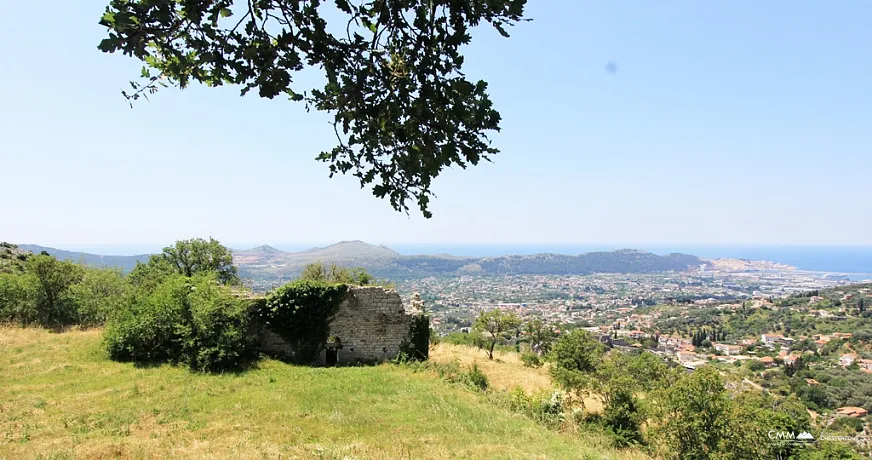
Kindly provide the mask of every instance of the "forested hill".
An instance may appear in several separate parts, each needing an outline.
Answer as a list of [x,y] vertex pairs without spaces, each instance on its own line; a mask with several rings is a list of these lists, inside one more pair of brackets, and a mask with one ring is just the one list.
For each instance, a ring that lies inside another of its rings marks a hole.
[[702,263],[700,259],[692,255],[676,254],[661,256],[647,252],[634,250],[624,250],[608,252],[595,252],[578,255],[542,254],[520,256],[512,255],[496,257],[459,257],[448,255],[402,255],[386,247],[370,245],[359,241],[351,241],[297,253],[268,250],[234,251],[234,258],[243,277],[257,278],[285,277],[299,272],[308,263],[319,261],[349,266],[362,266],[377,277],[401,277],[441,275],[567,274],[616,273],[649,273],[686,270]]
[[33,244],[21,244],[17,248],[37,254],[44,251],[60,260],[69,260],[76,262],[94,266],[118,267],[125,271],[129,271],[133,269],[138,261],[146,262],[150,256],[146,254],[129,256],[102,255],[62,250]]
[[[373,245],[358,241],[348,241],[300,252],[287,252],[268,246],[261,246],[246,250],[233,250],[234,262],[239,268],[241,277],[256,279],[289,278],[298,275],[306,265],[314,262],[335,263],[339,265],[364,267],[375,276],[387,278],[470,274],[477,275],[539,274],[581,275],[596,273],[652,273],[670,271],[681,271],[701,265],[702,261],[695,256],[682,254],[657,255],[649,252],[634,250],[623,250],[607,252],[594,252],[577,255],[554,254],[510,255],[495,257],[459,257],[448,255],[402,255],[386,247]],[[149,255],[123,256],[100,255],[67,251],[25,243],[19,248],[36,253],[44,251],[62,260],[70,260],[91,265],[116,266],[128,271],[134,267],[137,261],[146,261]]]

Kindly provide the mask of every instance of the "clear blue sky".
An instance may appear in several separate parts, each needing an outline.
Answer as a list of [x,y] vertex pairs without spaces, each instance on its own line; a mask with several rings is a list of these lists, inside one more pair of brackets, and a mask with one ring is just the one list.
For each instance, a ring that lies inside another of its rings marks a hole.
[[[872,244],[872,4],[865,1],[817,2],[773,1],[596,2],[531,0],[528,9],[534,21],[514,27],[512,39],[501,39],[493,30],[478,30],[467,52],[467,74],[490,81],[492,97],[504,117],[503,132],[493,137],[501,152],[492,164],[444,173],[434,184],[433,220],[399,214],[348,177],[327,178],[327,168],[313,158],[334,143],[325,114],[306,114],[303,105],[238,96],[237,88],[166,90],[130,109],[119,93],[138,73],[140,63],[120,55],[104,55],[95,48],[105,32],[97,23],[106,0],[51,1],[36,9],[28,2],[5,2],[0,11],[0,148],[1,240],[60,246],[78,244],[162,244],[181,238],[211,235],[225,242],[280,243],[359,239],[376,243],[454,243],[458,242],[620,244]],[[606,72],[609,61],[618,66],[615,73]]]

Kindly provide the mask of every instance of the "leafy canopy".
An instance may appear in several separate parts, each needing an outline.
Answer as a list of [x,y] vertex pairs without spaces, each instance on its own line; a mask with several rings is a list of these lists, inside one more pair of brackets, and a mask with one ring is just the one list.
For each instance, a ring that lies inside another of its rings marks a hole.
[[161,253],[151,256],[147,264],[138,263],[130,275],[131,283],[137,286],[152,288],[168,276],[172,274],[179,274],[189,278],[199,274],[215,273],[218,281],[225,285],[238,285],[240,282],[230,249],[220,244],[220,242],[212,238],[206,240],[199,238],[185,240],[179,240],[172,246],[165,247]]
[[340,266],[334,263],[328,266],[321,262],[317,262],[306,265],[298,280],[303,281],[311,281],[366,286],[375,280],[364,268],[360,267],[351,268]]
[[480,334],[483,342],[483,347],[487,353],[489,359],[493,360],[493,351],[498,341],[511,339],[518,331],[517,330],[521,324],[521,320],[515,313],[498,310],[491,310],[480,314],[476,319],[473,327],[476,332]]
[[[363,187],[371,183],[374,196],[388,198],[393,208],[407,212],[409,200],[415,200],[424,216],[429,218],[430,183],[444,167],[473,165],[495,153],[486,134],[499,129],[500,115],[492,106],[485,81],[470,82],[462,72],[464,60],[459,48],[471,41],[470,28],[486,21],[507,37],[506,28],[521,20],[526,0],[336,0],[332,2],[302,0],[111,0],[99,23],[108,28],[108,36],[97,47],[106,53],[119,51],[143,61],[142,82],[131,82],[133,93],[124,93],[131,101],[156,91],[158,86],[171,84],[184,88],[193,81],[209,86],[242,85],[242,95],[256,88],[261,97],[272,98],[282,95],[332,115],[338,145],[316,158],[329,164],[330,174],[351,172]],[[320,69],[326,83],[321,88],[303,89],[294,83],[295,74],[307,68]]]

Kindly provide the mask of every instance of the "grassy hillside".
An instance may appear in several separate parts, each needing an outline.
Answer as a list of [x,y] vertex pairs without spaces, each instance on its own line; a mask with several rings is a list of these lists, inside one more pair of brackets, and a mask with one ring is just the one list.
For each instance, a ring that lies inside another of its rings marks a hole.
[[99,331],[78,331],[55,334],[40,330],[0,328],[0,458],[237,458],[616,458],[641,457],[633,451],[613,451],[571,435],[552,432],[529,420],[489,404],[483,396],[440,380],[426,372],[415,373],[398,366],[331,368],[305,368],[265,360],[257,369],[238,375],[200,375],[176,367],[139,368],[106,360],[101,353]]
[[[548,364],[539,368],[533,368],[524,366],[518,353],[499,351],[494,352],[495,360],[489,360],[483,350],[469,346],[441,343],[432,347],[430,353],[430,359],[437,362],[444,362],[458,361],[465,366],[478,365],[481,370],[488,378],[490,384],[496,389],[508,391],[519,388],[530,394],[555,391],[555,386],[548,374]],[[585,397],[584,402],[586,410],[593,412],[601,412],[603,408],[600,400],[594,397]]]

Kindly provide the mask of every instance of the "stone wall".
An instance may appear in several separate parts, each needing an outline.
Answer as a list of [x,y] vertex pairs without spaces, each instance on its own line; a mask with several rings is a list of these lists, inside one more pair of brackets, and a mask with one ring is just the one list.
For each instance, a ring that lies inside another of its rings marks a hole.
[[[408,339],[412,316],[424,313],[405,307],[397,291],[385,289],[381,287],[351,287],[347,296],[340,306],[339,311],[330,326],[331,334],[341,340],[342,347],[338,352],[338,363],[345,364],[361,361],[381,361],[393,359],[399,354],[401,344]],[[322,352],[321,358],[322,364],[326,358],[326,353]]]
[[[422,302],[413,300],[407,308],[396,290],[387,290],[381,287],[361,286],[350,287],[345,299],[341,303],[337,314],[330,325],[330,334],[341,341],[341,347],[338,351],[337,360],[338,364],[350,364],[361,362],[383,361],[393,359],[398,356],[402,344],[408,341],[411,323],[414,318],[423,314]],[[277,334],[261,328],[260,335],[261,345],[264,350],[280,356],[291,356],[290,346]],[[326,351],[322,351],[317,364],[326,364]]]

